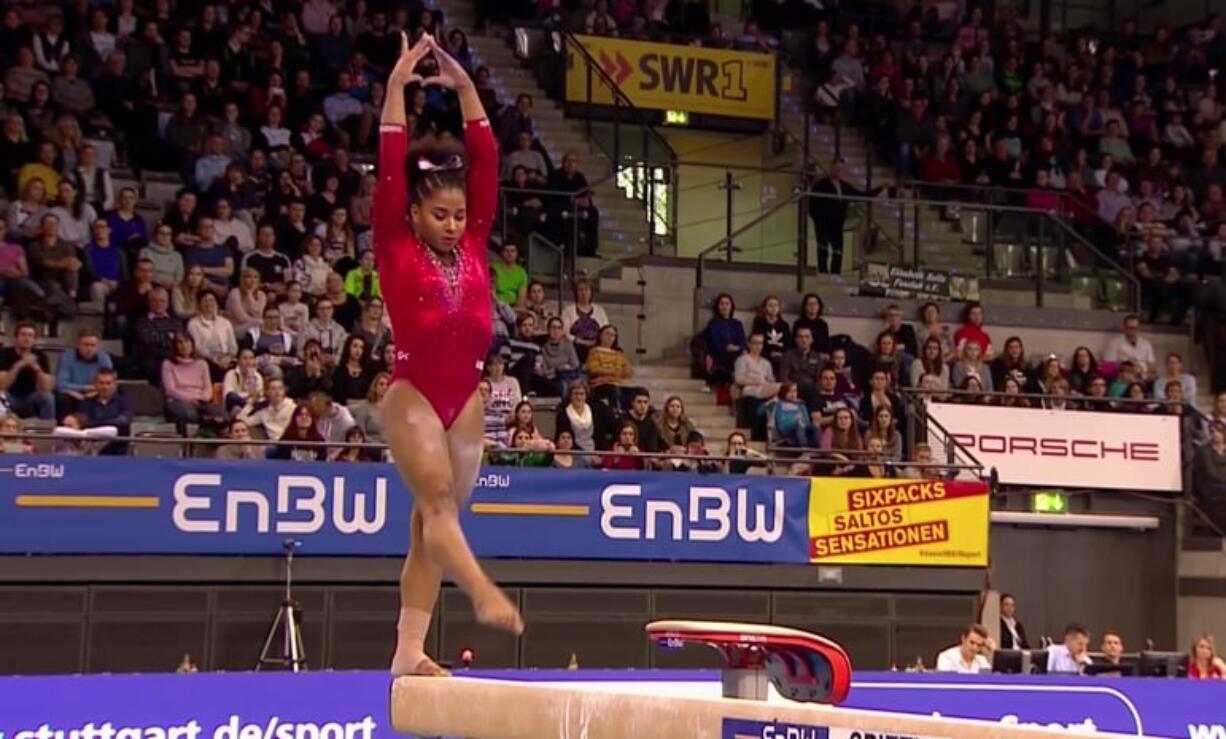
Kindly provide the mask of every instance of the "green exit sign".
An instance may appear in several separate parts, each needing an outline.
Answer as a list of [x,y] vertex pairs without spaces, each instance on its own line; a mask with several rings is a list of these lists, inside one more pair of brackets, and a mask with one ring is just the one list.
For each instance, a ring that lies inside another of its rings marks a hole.
[[1068,513],[1068,496],[1062,491],[1037,491],[1031,497],[1031,511],[1037,513],[1060,514]]
[[670,110],[665,112],[665,121],[666,125],[685,126],[689,124],[689,113],[685,111],[680,111]]

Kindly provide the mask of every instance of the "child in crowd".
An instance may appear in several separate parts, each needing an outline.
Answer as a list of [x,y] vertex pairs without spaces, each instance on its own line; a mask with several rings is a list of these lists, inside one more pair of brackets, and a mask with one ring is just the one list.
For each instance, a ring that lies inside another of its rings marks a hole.
[[760,412],[768,415],[772,422],[777,436],[786,446],[797,447],[816,447],[818,442],[818,427],[812,422],[807,405],[800,401],[797,384],[785,381],[777,398],[762,406]]

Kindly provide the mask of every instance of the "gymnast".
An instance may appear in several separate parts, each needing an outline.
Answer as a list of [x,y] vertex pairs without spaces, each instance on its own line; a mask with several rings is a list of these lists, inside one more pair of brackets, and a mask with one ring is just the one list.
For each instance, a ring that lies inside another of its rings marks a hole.
[[[423,649],[444,570],[472,600],[478,622],[516,634],[522,633],[523,621],[515,605],[481,568],[460,529],[459,512],[476,482],[483,451],[483,413],[478,388],[484,358],[492,340],[487,240],[496,209],[498,157],[494,136],[473,83],[463,68],[427,34],[411,47],[403,33],[401,54],[389,77],[381,118],[378,176],[372,211],[373,242],[397,349],[393,383],[382,403],[382,427],[397,469],[413,497],[410,550],[401,573],[397,644],[391,668],[394,675],[448,675]],[[456,92],[465,122],[464,141],[428,134],[409,143],[404,96],[409,84],[445,86]],[[430,54],[438,65],[435,75],[423,80],[414,68]]]

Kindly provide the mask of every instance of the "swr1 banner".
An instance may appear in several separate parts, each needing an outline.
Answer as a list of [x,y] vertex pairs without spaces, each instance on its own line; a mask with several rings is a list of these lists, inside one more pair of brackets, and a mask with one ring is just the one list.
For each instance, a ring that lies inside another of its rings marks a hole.
[[[406,553],[411,500],[391,465],[282,462],[4,456],[0,458],[0,554],[184,554],[239,555],[279,554],[286,537],[302,540],[301,555],[397,556]],[[504,468],[485,468],[464,512],[464,526],[476,553],[483,557],[785,563],[807,563],[806,515],[809,480],[800,478]]]
[[[775,58],[774,54],[724,50],[694,46],[625,40],[611,37],[578,35],[576,39],[636,107],[657,110],[680,110],[701,114],[773,120],[775,108]],[[589,64],[575,49],[567,48],[566,102],[602,105],[614,105],[612,91],[597,72],[589,69]]]
[[[1182,489],[1181,470],[1180,418],[1175,415],[1114,413],[1001,407],[931,402],[927,414],[987,468],[996,468],[1000,481],[1006,484],[1137,490],[1178,491]],[[934,448],[938,459],[943,458],[944,449]],[[929,438],[944,437],[933,433]]]
[[815,563],[965,566],[986,566],[988,562],[989,490],[987,484],[976,481],[946,481],[845,478],[813,478],[811,482],[809,513],[810,556]]

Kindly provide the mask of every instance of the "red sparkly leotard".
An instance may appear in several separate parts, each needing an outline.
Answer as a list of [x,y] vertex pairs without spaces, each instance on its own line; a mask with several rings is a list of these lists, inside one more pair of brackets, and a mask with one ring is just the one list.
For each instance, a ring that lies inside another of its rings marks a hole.
[[372,210],[373,243],[396,348],[394,380],[405,379],[429,401],[446,429],[450,427],[479,384],[484,359],[492,340],[491,292],[487,240],[497,207],[497,147],[487,120],[469,122],[464,130],[467,153],[466,227],[455,249],[459,273],[450,281],[428,246],[420,241],[406,220],[410,193],[404,167],[409,138],[403,126],[381,125],[378,179]]

